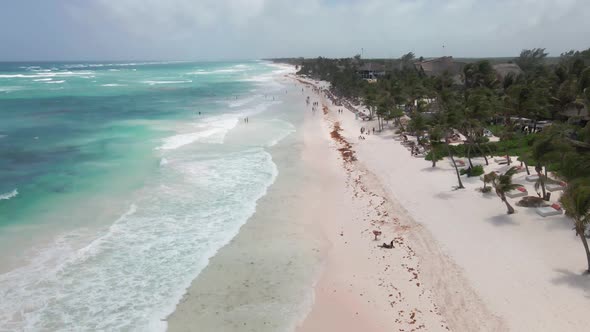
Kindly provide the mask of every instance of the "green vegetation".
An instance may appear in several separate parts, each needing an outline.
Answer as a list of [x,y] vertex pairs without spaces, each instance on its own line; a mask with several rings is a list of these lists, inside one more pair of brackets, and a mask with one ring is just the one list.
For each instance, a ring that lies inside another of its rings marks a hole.
[[515,211],[513,207],[509,203],[506,198],[506,193],[519,187],[520,185],[512,183],[512,177],[517,171],[517,167],[512,167],[503,174],[496,176],[495,172],[487,174],[492,178],[492,184],[498,196],[505,204],[507,208],[507,214],[513,214]]
[[[581,237],[587,254],[588,248],[584,235],[588,230],[588,216],[590,212],[590,124],[590,50],[564,52],[560,57],[549,59],[543,48],[522,51],[519,57],[512,59],[473,60],[448,65],[449,58],[439,60],[447,69],[426,71],[423,61],[410,52],[399,59],[366,60],[359,56],[343,59],[295,59],[290,62],[299,65],[299,74],[331,82],[331,94],[338,98],[343,97],[354,105],[364,103],[370,110],[370,117],[378,120],[380,130],[389,121],[393,121],[401,131],[416,136],[420,145],[428,151],[426,158],[435,167],[438,160],[448,156],[455,168],[459,190],[464,188],[455,157],[465,157],[469,164],[467,174],[472,177],[482,171],[471,162],[474,157],[483,157],[487,165],[491,156],[518,156],[518,160],[509,160],[509,164],[516,162],[532,167],[539,177],[536,187],[544,199],[549,200],[546,185],[551,182],[566,181],[569,185],[562,199],[566,212],[574,221],[576,233]],[[495,178],[489,175],[482,191],[489,191],[487,184],[492,184],[498,195],[507,206],[509,214],[513,209],[506,200],[505,193],[515,186],[511,182],[512,170]],[[500,139],[493,142],[489,140],[490,133]],[[460,136],[463,144],[451,145]],[[405,114],[410,118],[409,122],[402,121]]]
[[484,174],[484,170],[482,165],[475,165],[475,166],[467,168],[468,169],[462,169],[460,172],[461,175],[465,175],[465,174],[469,177],[474,177],[479,176]]

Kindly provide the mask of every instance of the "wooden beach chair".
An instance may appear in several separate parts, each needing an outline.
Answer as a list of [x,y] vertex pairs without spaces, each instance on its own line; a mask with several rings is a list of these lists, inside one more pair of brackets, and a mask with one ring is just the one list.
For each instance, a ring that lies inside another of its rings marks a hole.
[[563,210],[559,204],[555,203],[550,206],[537,208],[536,211],[540,216],[545,217],[554,216],[563,214]]

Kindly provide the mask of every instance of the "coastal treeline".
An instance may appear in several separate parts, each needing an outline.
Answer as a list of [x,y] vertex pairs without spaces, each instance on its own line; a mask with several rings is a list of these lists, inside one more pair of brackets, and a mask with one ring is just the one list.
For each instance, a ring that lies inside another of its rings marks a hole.
[[[505,156],[508,164],[519,162],[530,175],[529,165],[538,177],[536,187],[542,200],[549,201],[550,195],[544,187],[549,183],[559,182],[567,184],[561,199],[565,212],[574,222],[574,229],[583,244],[588,260],[588,272],[590,272],[590,250],[585,236],[590,220],[590,50],[564,52],[559,57],[549,58],[543,47],[522,51],[519,57],[508,59],[464,59],[461,63],[449,57],[434,59],[418,58],[411,52],[398,59],[363,59],[359,56],[339,59],[318,58],[314,59],[290,59],[298,68],[298,74],[330,82],[330,93],[338,103],[350,103],[351,108],[362,103],[368,110],[367,118],[378,120],[379,130],[391,121],[396,124],[400,133],[417,136],[417,146],[427,152],[426,158],[435,167],[438,160],[450,156],[457,172],[458,189],[464,188],[454,157],[467,157],[468,167],[463,171],[473,176],[483,175],[483,168],[473,164],[472,157],[483,157],[487,165],[491,156]],[[488,175],[486,183],[497,184],[496,191],[510,190],[514,187],[508,178],[498,178]],[[451,144],[459,139],[463,144]],[[517,156],[518,160],[511,160],[510,156]],[[490,137],[500,138],[491,142]],[[504,174],[511,177],[514,172]]]

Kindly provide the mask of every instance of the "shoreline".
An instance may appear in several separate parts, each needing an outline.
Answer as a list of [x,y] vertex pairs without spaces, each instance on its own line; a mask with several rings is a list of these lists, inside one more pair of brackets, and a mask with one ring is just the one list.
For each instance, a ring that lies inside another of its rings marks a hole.
[[[274,182],[267,190],[267,194],[258,200],[255,212],[241,228],[238,234],[212,257],[206,267],[192,283],[173,313],[167,319],[169,331],[217,330],[232,331],[291,331],[306,315],[313,302],[313,286],[322,268],[323,252],[327,250],[323,235],[314,224],[331,217],[335,211],[325,207],[323,203],[323,192],[315,186],[326,173],[314,161],[330,150],[327,142],[317,151],[310,151],[307,146],[321,138],[315,122],[309,121],[308,115],[297,111],[296,116],[305,117],[296,127],[297,131],[268,150],[280,172]],[[300,95],[300,86],[293,88],[288,86],[289,94],[284,107],[300,110],[306,105]],[[248,132],[234,133],[237,138]],[[255,124],[256,116],[250,120]],[[336,186],[341,181],[333,181]]]
[[[564,216],[544,219],[525,209],[509,218],[505,216],[502,204],[496,196],[472,192],[482,185],[478,178],[463,179],[467,190],[452,190],[456,180],[453,168],[445,158],[435,169],[426,160],[414,157],[394,138],[391,128],[358,140],[360,126],[376,126],[373,122],[356,120],[354,114],[343,107],[336,107],[324,96],[312,91],[311,87],[322,87],[321,83],[289,75],[296,87],[288,91],[305,92],[291,100],[294,112],[304,112],[304,118],[296,133],[270,150],[279,169],[279,175],[264,197],[259,200],[256,211],[230,243],[222,248],[192,285],[174,313],[169,318],[169,331],[205,330],[246,331],[309,331],[348,330],[381,331],[394,328],[401,331],[492,331],[525,330],[550,331],[565,327],[575,329],[583,326],[582,315],[586,299],[578,290],[585,287],[584,280],[556,281],[547,275],[561,273],[550,266],[576,267],[576,259],[561,257],[570,251],[579,254],[578,245]],[[313,113],[303,100],[307,95],[322,108]],[[525,314],[518,310],[531,302],[537,303]],[[394,249],[385,249],[378,246],[392,240]],[[532,264],[529,272],[520,262],[523,258]],[[381,231],[379,239],[375,242],[373,231]],[[499,165],[491,164],[485,169],[501,169]],[[550,240],[560,245],[547,246]],[[549,295],[554,301],[543,301]]]

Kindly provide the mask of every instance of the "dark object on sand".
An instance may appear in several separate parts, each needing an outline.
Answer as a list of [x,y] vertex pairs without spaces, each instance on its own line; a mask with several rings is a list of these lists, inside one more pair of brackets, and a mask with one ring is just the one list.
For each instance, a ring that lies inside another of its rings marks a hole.
[[378,247],[389,249],[390,249],[394,248],[393,241],[394,243],[393,239],[390,243],[391,244],[384,243]]
[[541,197],[529,196],[525,196],[527,197],[523,197],[520,201],[516,203],[517,206],[524,207],[542,207],[547,206],[547,204]]
[[377,230],[373,230],[373,233],[375,237],[375,240],[377,240],[379,235],[383,234],[382,233],[382,232]]

